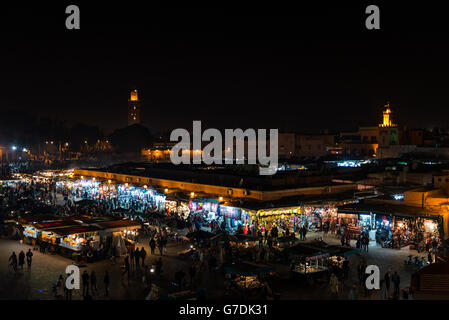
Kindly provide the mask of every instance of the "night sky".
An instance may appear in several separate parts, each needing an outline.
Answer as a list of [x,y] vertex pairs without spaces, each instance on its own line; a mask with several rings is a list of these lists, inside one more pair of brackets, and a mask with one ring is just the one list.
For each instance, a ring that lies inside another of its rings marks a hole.
[[[238,2],[226,7],[167,7],[156,1],[146,7],[139,2],[100,2],[95,6],[77,1],[51,5],[23,4],[1,10],[0,22],[1,52],[0,108],[23,110],[32,113],[100,126],[107,133],[126,124],[126,108],[130,89],[137,88],[143,101],[143,120],[153,133],[178,127],[191,128],[191,120],[203,120],[203,126],[223,128],[278,128],[282,130],[307,131],[325,129],[355,129],[359,125],[377,125],[384,102],[390,100],[399,124],[416,127],[448,126],[449,78],[449,27],[445,25],[444,7],[414,7],[403,0],[394,7],[379,4],[381,15],[381,31],[365,30],[365,5],[358,2],[340,7],[323,2],[308,6],[273,1],[259,8],[256,3],[243,9]],[[81,13],[81,30],[65,30],[65,6],[78,3]]]

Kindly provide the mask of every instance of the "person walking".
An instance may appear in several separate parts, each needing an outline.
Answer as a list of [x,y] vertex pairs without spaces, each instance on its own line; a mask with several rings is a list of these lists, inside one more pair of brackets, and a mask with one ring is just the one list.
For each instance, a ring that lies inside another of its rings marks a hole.
[[197,269],[196,271],[196,267],[193,263],[189,268],[190,283],[191,287],[193,287],[194,281],[196,275]]
[[135,259],[135,269],[138,270],[136,269],[140,268],[140,252],[139,248],[136,248],[135,253],[134,251]]
[[392,277],[392,281],[394,285],[394,295],[395,299],[399,298],[399,293],[400,279],[399,274],[395,271]]
[[104,280],[105,296],[106,297],[110,296],[109,295],[109,281],[110,283],[109,274],[107,270],[105,271]]
[[308,239],[306,237],[306,236],[308,232],[309,226],[309,224],[307,220],[306,220],[303,227],[304,227],[304,232],[303,230],[304,234],[304,240]]
[[153,255],[155,254],[156,242],[153,237],[150,241],[149,244],[151,250],[151,254]]
[[158,239],[158,247],[160,254],[161,257],[163,254],[163,241],[161,237]]
[[390,295],[390,291],[391,277],[391,273],[389,269],[384,276],[384,278],[386,290],[387,299],[389,299]]
[[31,267],[33,254],[31,250],[32,249],[29,249],[26,255],[27,263],[28,267]]
[[343,262],[343,277],[345,280],[348,279],[349,273],[349,260],[347,259],[346,258]]
[[261,230],[258,230],[258,234],[257,232],[258,238],[258,244],[259,248],[262,248],[263,244],[263,238]]
[[338,279],[334,273],[333,272],[330,278],[330,291],[332,296],[334,297],[338,297],[339,288]]
[[358,292],[358,288],[354,283],[350,290],[348,294],[348,299],[351,300],[358,300],[359,296]]
[[9,257],[8,261],[10,261],[10,265],[11,265],[14,271],[17,271],[17,257],[14,251],[10,257]]
[[167,249],[168,239],[166,235],[164,235],[162,239],[163,251],[166,255],[167,252]]
[[20,268],[23,269],[23,265],[25,264],[25,254],[22,249],[19,254],[19,261],[18,263]]
[[95,271],[92,271],[90,277],[91,289],[92,295],[96,295],[98,294],[97,287],[97,282],[96,275]]
[[140,255],[142,262],[142,267],[146,266],[145,265],[145,259],[147,254],[143,246],[140,251]]
[[358,264],[357,269],[357,273],[360,287],[361,285],[362,287],[363,278],[365,271],[365,269],[362,261]]
[[60,275],[57,282],[56,287],[56,297],[58,300],[62,300],[64,296],[64,288],[65,288],[63,276],[61,275]]
[[85,270],[82,275],[82,280],[83,292],[82,294],[84,298],[89,292],[89,275],[87,271]]
[[271,236],[269,236],[267,242],[268,248],[271,249],[272,247],[273,242]]
[[69,273],[65,275],[67,276],[66,277],[64,281],[64,288],[65,296],[65,300],[72,300],[72,293],[73,289],[68,289],[66,285],[70,275]]
[[386,284],[384,279],[382,280],[380,280],[380,299],[383,300],[388,300],[388,292]]
[[116,257],[118,256],[117,252],[118,254],[118,249],[115,247],[112,248],[111,260],[111,264],[115,265],[116,263]]
[[134,248],[131,248],[129,254],[130,258],[130,262],[132,268],[133,267],[135,263],[135,253]]
[[129,276],[130,278],[129,272],[130,270],[129,255],[126,255],[124,259],[124,265],[125,271],[124,269],[123,276],[126,272],[127,273],[128,279],[129,282]]
[[161,275],[162,271],[162,266],[163,264],[162,259],[160,256],[159,258],[156,262],[156,273],[159,277]]

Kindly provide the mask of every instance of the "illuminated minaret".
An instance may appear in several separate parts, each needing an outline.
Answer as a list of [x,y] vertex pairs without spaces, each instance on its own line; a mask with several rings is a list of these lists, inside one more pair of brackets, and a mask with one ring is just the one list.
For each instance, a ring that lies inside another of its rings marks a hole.
[[140,101],[138,97],[138,92],[137,90],[133,90],[130,95],[130,99],[128,101],[128,126],[135,124],[139,124],[141,121],[141,106]]
[[388,101],[384,108],[383,115],[383,123],[378,125],[380,126],[378,127],[395,127],[396,125],[392,123],[392,113],[389,102]]

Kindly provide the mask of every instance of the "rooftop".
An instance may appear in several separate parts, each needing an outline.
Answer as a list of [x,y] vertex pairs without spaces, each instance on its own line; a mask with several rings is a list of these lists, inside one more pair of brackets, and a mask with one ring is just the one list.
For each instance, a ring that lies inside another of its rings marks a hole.
[[254,190],[277,190],[307,187],[319,187],[323,186],[340,185],[337,183],[333,183],[331,174],[324,174],[320,171],[303,170],[293,171],[280,171],[272,176],[263,176],[259,175],[258,166],[254,165],[227,165],[218,166],[196,165],[174,165],[170,163],[124,163],[107,167],[97,168],[85,168],[81,170],[88,170],[121,174],[178,181],[183,181],[192,183],[249,189]]

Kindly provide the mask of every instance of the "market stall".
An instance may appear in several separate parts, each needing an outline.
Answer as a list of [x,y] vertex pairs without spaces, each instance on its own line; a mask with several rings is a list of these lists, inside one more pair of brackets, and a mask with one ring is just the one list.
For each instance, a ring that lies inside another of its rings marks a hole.
[[336,223],[337,231],[337,235],[341,235],[346,232],[347,236],[348,234],[351,239],[357,239],[361,233],[362,229],[362,227],[360,223],[359,222],[359,218],[358,214],[344,213],[338,213],[337,218],[337,225]]
[[295,274],[302,276],[321,276],[328,271],[326,264],[326,260],[329,256],[329,253],[325,252],[325,251],[315,247],[302,244],[298,244],[296,245],[285,249],[285,254],[288,260],[291,261],[291,271]]
[[238,234],[234,235],[235,239],[231,241],[231,244],[239,248],[246,248],[255,247],[257,244],[258,239],[257,237],[241,234]]
[[262,280],[274,274],[276,268],[272,267],[258,265],[240,262],[241,263],[225,263],[223,266],[226,277],[229,280],[239,288],[245,290],[249,290],[258,289],[262,287]]

